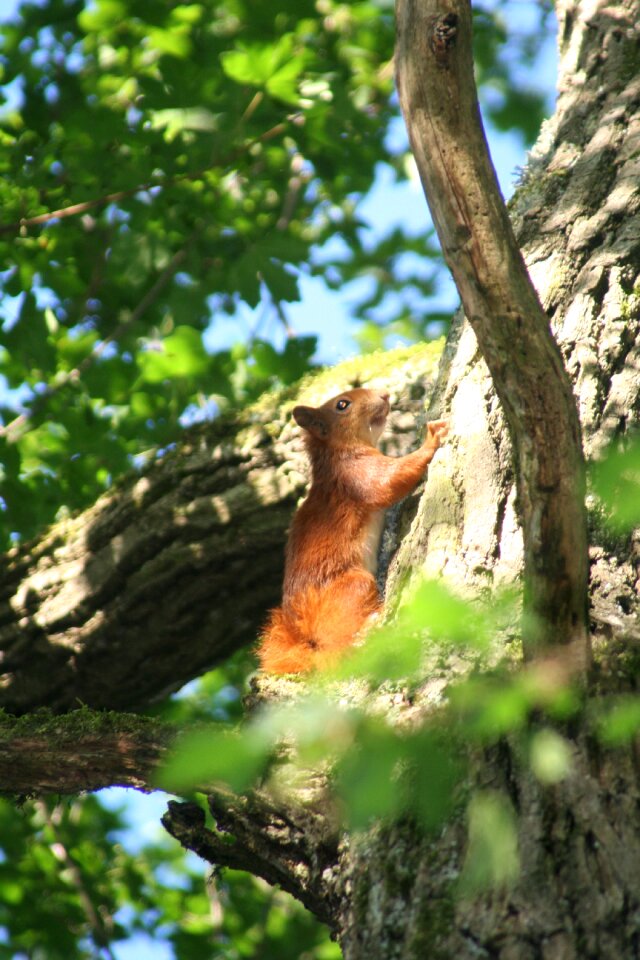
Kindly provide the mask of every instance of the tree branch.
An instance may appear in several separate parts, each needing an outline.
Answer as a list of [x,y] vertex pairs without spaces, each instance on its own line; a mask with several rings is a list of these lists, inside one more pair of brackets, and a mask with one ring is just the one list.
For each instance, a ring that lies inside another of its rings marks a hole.
[[220,791],[208,797],[209,807],[218,828],[212,831],[205,826],[205,813],[197,804],[171,801],[161,823],[182,845],[213,865],[247,871],[273,885],[278,885],[298,899],[321,920],[331,926],[336,920],[336,905],[330,893],[328,881],[338,862],[338,836],[335,827],[322,814],[279,800],[277,806],[258,791],[242,798]]
[[552,644],[570,644],[582,669],[588,664],[587,593],[588,569],[583,467],[580,427],[569,378],[517,246],[489,156],[477,102],[471,47],[471,12],[468,0],[398,0],[396,67],[400,100],[421,179],[445,256],[505,413],[514,450],[519,508],[523,525],[525,594],[524,653],[529,658]]
[[81,708],[60,718],[43,711],[22,719],[4,715],[0,717],[0,793],[19,795],[75,794],[111,786],[124,786],[151,791],[154,771],[175,739],[176,731],[164,724],[145,718],[130,715],[96,712]]

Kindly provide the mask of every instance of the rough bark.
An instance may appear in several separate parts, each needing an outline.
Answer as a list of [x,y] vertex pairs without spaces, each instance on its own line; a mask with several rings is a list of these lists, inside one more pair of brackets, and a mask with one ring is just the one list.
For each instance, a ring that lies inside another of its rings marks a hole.
[[396,71],[400,99],[412,148],[447,264],[452,271],[461,300],[505,413],[513,447],[519,514],[524,536],[524,603],[523,642],[526,657],[555,644],[572,644],[577,661],[586,667],[589,657],[587,622],[587,540],[583,462],[579,422],[568,376],[517,245],[488,152],[477,101],[471,44],[471,9],[468,0],[399,0],[397,7]]
[[501,791],[512,803],[519,818],[520,877],[515,887],[464,897],[456,890],[464,859],[467,830],[463,817],[450,823],[438,838],[421,837],[409,823],[378,829],[357,847],[340,879],[350,882],[350,895],[342,900],[341,941],[347,960],[376,957],[421,960],[425,958],[499,958],[503,960],[576,960],[637,957],[640,866],[637,805],[638,799],[637,771],[630,755],[605,760],[583,743],[575,744],[572,775],[561,786],[543,788],[531,777],[520,757],[505,744],[484,762],[480,783]]
[[[169,693],[254,640],[268,610],[280,600],[285,532],[297,500],[304,490],[306,467],[300,437],[289,417],[298,393],[271,394],[253,408],[189,433],[180,445],[139,476],[134,476],[98,501],[93,508],[52,528],[39,541],[9,555],[2,563],[0,602],[0,648],[1,654],[0,707],[14,714],[42,706],[64,711],[81,703],[95,708],[136,709]],[[414,445],[424,415],[421,402],[437,367],[439,348],[433,346],[354,361],[310,379],[301,389],[310,402],[319,402],[342,388],[373,382],[391,390],[394,407],[386,443],[390,453],[403,454]]]

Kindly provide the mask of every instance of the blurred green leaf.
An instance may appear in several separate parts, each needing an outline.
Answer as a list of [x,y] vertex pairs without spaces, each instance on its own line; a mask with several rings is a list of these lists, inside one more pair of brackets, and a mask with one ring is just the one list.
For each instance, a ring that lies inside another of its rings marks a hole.
[[185,131],[214,132],[218,127],[218,116],[203,108],[179,109],[171,108],[150,112],[151,128],[165,131],[165,138],[170,142]]
[[477,648],[484,647],[487,642],[487,618],[483,611],[477,609],[476,604],[457,596],[441,581],[431,580],[423,580],[411,594],[410,598],[401,609],[400,615],[403,622],[410,628],[424,627],[434,639],[454,644],[467,644]]
[[425,829],[430,830],[438,829],[452,812],[457,802],[456,789],[465,771],[465,767],[453,738],[446,739],[439,731],[431,729],[426,725],[424,729],[408,739],[408,754],[410,765],[407,781],[408,787],[407,806],[416,816]]
[[148,343],[145,349],[138,356],[137,360],[143,381],[153,384],[179,377],[197,377],[205,372],[208,366],[208,357],[204,348],[201,335],[191,327],[183,326],[177,328],[173,333],[161,340]]
[[594,491],[604,505],[611,523],[618,530],[628,530],[640,524],[640,439],[634,438],[625,449],[611,449],[604,459],[593,464],[590,469],[591,484]]
[[597,729],[599,738],[608,746],[621,746],[630,742],[640,733],[640,696],[629,694],[614,699],[598,712],[597,721]]
[[547,728],[536,732],[531,739],[530,748],[530,759],[531,767],[535,775],[542,783],[549,784],[558,783],[571,773],[572,757],[571,748],[567,740],[551,729]]
[[504,795],[494,791],[482,791],[474,794],[470,801],[468,811],[468,840],[467,851],[460,879],[460,890],[462,894],[471,896],[477,893],[512,886],[518,878],[520,866],[518,850],[517,824],[512,805]]
[[358,732],[355,746],[346,753],[338,765],[336,773],[336,784],[338,793],[343,802],[347,824],[353,829],[365,829],[373,819],[384,818],[399,812],[402,807],[402,798],[399,783],[399,764],[403,756],[403,744],[397,734],[385,724],[370,721],[363,724]]
[[224,71],[227,76],[239,83],[265,86],[269,84],[287,64],[294,63],[297,75],[302,66],[302,58],[298,57],[291,61],[294,45],[294,35],[288,32],[271,44],[265,43],[242,47],[232,51],[225,51],[221,57],[221,64]]
[[268,755],[269,747],[253,738],[245,731],[231,731],[213,726],[183,735],[157,777],[158,785],[173,793],[188,792],[216,783],[224,784],[234,791],[240,792],[247,789],[264,766]]

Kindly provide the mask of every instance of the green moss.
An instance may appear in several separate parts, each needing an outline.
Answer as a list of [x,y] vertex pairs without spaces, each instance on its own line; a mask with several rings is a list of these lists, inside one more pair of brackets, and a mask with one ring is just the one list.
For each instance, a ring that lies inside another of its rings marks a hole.
[[620,305],[620,318],[627,322],[635,320],[640,312],[640,283],[636,283],[631,292],[627,295],[621,298]]
[[66,741],[92,736],[115,733],[122,734],[135,734],[138,738],[146,733],[157,736],[158,728],[158,721],[146,717],[113,711],[96,711],[84,706],[67,713],[58,715],[45,707],[16,718],[0,709],[0,740],[5,740],[32,737],[54,737]]
[[246,409],[246,414],[250,420],[264,420],[279,419],[306,394],[321,395],[335,393],[349,388],[396,377],[400,368],[409,367],[415,378],[415,369],[421,369],[426,379],[435,376],[444,345],[444,337],[437,340],[391,350],[381,350],[351,358],[333,367],[326,367],[311,371],[295,384],[276,392],[268,391]]
[[358,876],[357,881],[354,882],[352,892],[352,906],[356,927],[363,927],[368,921],[368,916],[371,894],[371,874],[368,870]]
[[413,925],[413,935],[407,944],[406,953],[407,960],[423,960],[428,957],[432,960],[445,960],[451,956],[449,947],[439,949],[438,944],[445,941],[447,935],[454,925],[454,909],[452,896],[429,901],[428,908],[422,911],[418,920]]
[[[364,929],[374,925],[382,941],[387,940],[388,944],[381,947],[380,953],[394,955],[399,939],[407,936],[406,916],[411,911],[410,938],[403,945],[403,955],[409,960],[439,959],[449,955],[437,945],[444,942],[453,922],[454,912],[453,885],[447,885],[443,893],[439,883],[437,901],[433,897],[433,890],[416,887],[416,877],[425,857],[430,857],[429,849],[415,824],[407,820],[379,826],[366,836],[359,838],[361,867],[366,863],[366,869],[356,869],[352,878],[352,905],[354,924]],[[433,858],[433,875],[437,877],[443,870],[437,854]]]
[[425,378],[435,375],[444,344],[444,338],[434,341],[385,351],[381,350],[351,358],[334,367],[326,368],[319,373],[313,373],[306,376],[300,381],[298,393],[302,394],[311,390],[315,393],[367,385],[373,382],[397,376],[400,369],[409,365],[414,375],[417,367],[423,369]]

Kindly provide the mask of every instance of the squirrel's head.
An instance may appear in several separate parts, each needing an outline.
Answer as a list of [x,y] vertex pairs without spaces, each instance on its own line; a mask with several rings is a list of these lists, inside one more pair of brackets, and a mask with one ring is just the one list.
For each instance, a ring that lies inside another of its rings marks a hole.
[[375,446],[383,430],[390,406],[388,393],[364,388],[357,388],[337,395],[318,407],[296,406],[293,411],[294,420],[312,437],[327,444],[347,445],[357,443]]

